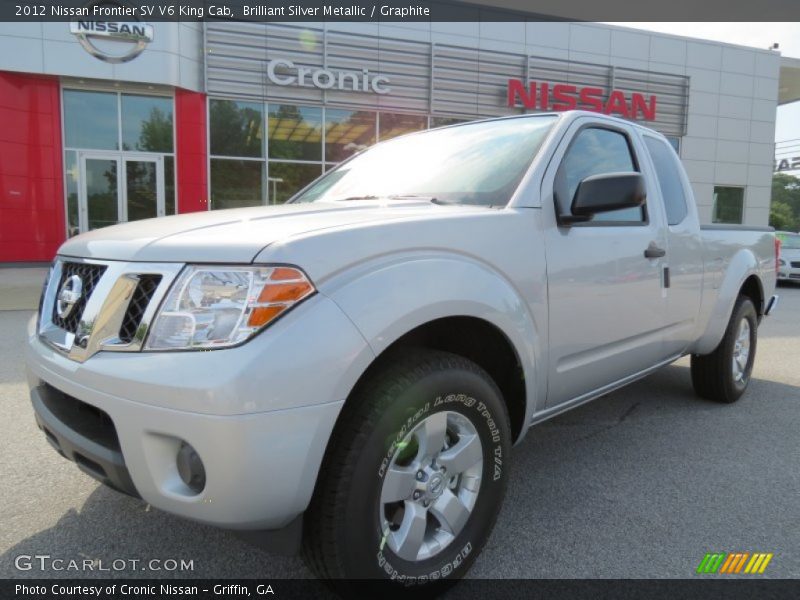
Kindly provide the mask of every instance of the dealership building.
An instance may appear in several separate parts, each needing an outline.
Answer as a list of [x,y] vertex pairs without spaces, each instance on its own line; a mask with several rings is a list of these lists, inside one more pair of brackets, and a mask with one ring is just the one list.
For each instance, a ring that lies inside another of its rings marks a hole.
[[691,179],[702,222],[767,224],[769,212],[776,106],[800,98],[800,63],[776,52],[595,24],[557,22],[407,23],[323,23],[309,24],[236,22],[112,23],[74,22],[0,24],[0,262],[49,260],[67,236],[123,221],[188,212],[284,202],[297,190],[354,153],[378,141],[430,127],[495,116],[581,108],[637,120],[664,133],[678,152]]

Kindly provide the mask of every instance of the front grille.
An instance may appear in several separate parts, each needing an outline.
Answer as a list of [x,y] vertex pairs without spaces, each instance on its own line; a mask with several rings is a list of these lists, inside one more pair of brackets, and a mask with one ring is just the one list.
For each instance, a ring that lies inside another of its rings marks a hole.
[[[95,288],[106,269],[106,266],[97,264],[64,262],[62,266],[61,278],[56,287],[56,301],[53,306],[52,321],[55,325],[71,333],[77,333],[79,323],[85,307]],[[61,318],[58,314],[58,301],[57,296],[64,282],[74,275],[80,276],[82,283],[82,295],[65,318]]]
[[[122,322],[119,334],[119,338],[121,342],[128,343],[132,342],[136,337],[137,330],[141,325],[144,314],[161,280],[161,275],[146,274],[139,276],[139,281],[132,296]],[[143,334],[140,338],[144,338]]]
[[107,413],[98,408],[66,394],[47,384],[44,384],[44,392],[41,396],[42,400],[45,405],[55,417],[70,429],[107,449],[119,452],[121,447],[113,421]]
[[792,268],[800,268],[800,261],[792,261],[791,264]]

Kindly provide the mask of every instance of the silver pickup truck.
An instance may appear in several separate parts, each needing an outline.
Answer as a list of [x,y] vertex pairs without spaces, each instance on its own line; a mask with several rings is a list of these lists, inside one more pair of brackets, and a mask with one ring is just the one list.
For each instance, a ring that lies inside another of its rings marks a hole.
[[38,424],[54,448],[98,480],[171,513],[226,528],[303,553],[315,574],[332,579],[384,578],[432,582],[463,576],[486,542],[502,504],[512,458],[511,449],[533,425],[603,395],[689,354],[696,395],[731,404],[746,391],[754,362],[758,323],[775,306],[776,244],[771,228],[700,227],[691,188],[677,155],[662,135],[633,123],[591,113],[573,112],[493,119],[407,135],[369,148],[312,183],[285,205],[183,215],[109,227],[71,239],[61,247],[46,282],[38,315],[30,322],[26,352],[32,401]]

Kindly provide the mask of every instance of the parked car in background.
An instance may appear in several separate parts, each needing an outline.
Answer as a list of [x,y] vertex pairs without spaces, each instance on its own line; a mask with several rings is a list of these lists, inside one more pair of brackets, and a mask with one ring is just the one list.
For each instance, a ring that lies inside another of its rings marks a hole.
[[780,243],[777,280],[783,282],[800,282],[800,233],[796,233],[780,231],[775,234],[777,239]]

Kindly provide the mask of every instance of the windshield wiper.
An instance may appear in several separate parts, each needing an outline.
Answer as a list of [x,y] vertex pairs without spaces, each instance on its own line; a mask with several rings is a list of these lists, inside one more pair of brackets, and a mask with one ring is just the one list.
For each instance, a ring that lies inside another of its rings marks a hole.
[[338,198],[333,201],[346,201],[369,200],[374,200],[379,198],[379,196],[373,195],[356,195],[342,198]]
[[386,196],[391,199],[409,199],[426,200],[432,203],[440,205],[449,205],[454,203],[444,201],[440,200],[436,197],[430,195],[414,194],[395,194]]
[[348,201],[371,200],[376,200],[382,198],[393,200],[411,199],[424,200],[438,204],[449,204],[439,200],[435,197],[429,195],[407,194],[392,194],[388,195],[355,195],[342,198],[338,198],[334,201]]
[[[402,199],[427,201],[434,204],[444,206],[456,206],[463,205],[463,202],[451,201],[443,200],[431,195],[408,193],[410,194],[369,195],[356,195],[342,198],[338,198],[333,201],[348,201],[371,200],[375,200],[383,198],[391,200],[404,200]],[[493,208],[495,205],[488,205],[487,208]]]

